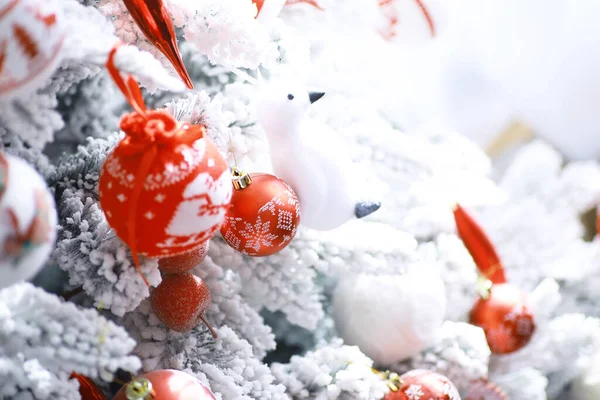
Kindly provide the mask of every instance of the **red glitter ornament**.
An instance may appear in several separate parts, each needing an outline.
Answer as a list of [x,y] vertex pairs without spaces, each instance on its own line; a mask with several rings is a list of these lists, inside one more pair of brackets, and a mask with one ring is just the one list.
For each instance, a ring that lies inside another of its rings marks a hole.
[[458,234],[471,255],[480,273],[495,284],[501,284],[506,283],[506,279],[503,267],[501,261],[494,248],[484,231],[477,223],[458,203],[453,211]]
[[505,392],[499,387],[495,384],[484,379],[480,379],[471,383],[468,388],[466,396],[464,400],[507,400],[507,396]]
[[169,274],[180,273],[186,272],[194,268],[203,262],[207,255],[210,241],[206,241],[195,249],[189,252],[175,256],[161,259],[159,261],[159,268],[161,272]]
[[234,168],[233,184],[235,189],[232,196],[231,204],[221,229],[224,240],[237,251],[250,256],[269,256],[283,249],[291,242],[297,231],[300,221],[300,212],[298,200],[293,190],[283,181],[273,175],[265,174],[245,174]]
[[146,110],[139,87],[130,75],[126,83],[114,65],[113,57],[116,49],[112,50],[107,63],[107,69],[135,111],[121,118],[120,128],[126,135],[107,157],[102,168],[99,185],[100,202],[108,222],[115,232],[131,249],[135,263],[139,270],[138,254],[161,258],[189,252],[209,239],[218,231],[228,209],[232,191],[228,165],[211,140],[205,136],[205,126],[178,123],[166,110]]
[[392,390],[384,398],[384,400],[460,400],[459,392],[451,381],[443,375],[427,370],[412,370],[400,376],[397,383],[391,384]]
[[534,317],[525,304],[525,295],[517,288],[509,284],[492,285],[488,297],[479,299],[471,310],[469,320],[471,324],[481,327],[485,332],[488,344],[492,352],[496,354],[507,354],[523,348],[530,340],[535,330]]
[[209,329],[214,338],[217,334],[205,318],[205,314],[211,304],[211,296],[208,288],[205,282],[198,277],[189,273],[183,273],[181,274],[165,275],[162,281],[152,292],[150,298],[152,309],[159,319],[169,328],[175,331],[182,332],[186,332],[191,330],[197,326],[200,322],[204,322]]
[[74,372],[70,375],[70,379],[76,379],[79,383],[79,391],[82,400],[108,400],[108,398],[96,384],[89,378]]
[[163,0],[123,0],[126,7],[137,25],[149,41],[163,53],[173,66],[183,81],[189,89],[193,89],[193,84],[182,60],[178,47],[174,27],[169,12],[164,5]]
[[158,370],[149,372],[137,377],[129,383],[122,387],[116,395],[113,400],[216,400],[211,391],[194,377],[182,371],[167,369],[169,370]]

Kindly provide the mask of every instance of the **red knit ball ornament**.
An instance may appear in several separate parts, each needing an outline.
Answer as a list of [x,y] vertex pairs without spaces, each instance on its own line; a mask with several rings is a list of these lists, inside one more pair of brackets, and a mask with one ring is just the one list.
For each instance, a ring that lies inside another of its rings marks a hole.
[[206,320],[204,315],[211,304],[211,296],[208,288],[204,281],[198,277],[189,273],[181,273],[183,274],[165,275],[162,281],[152,292],[150,298],[152,307],[154,312],[161,321],[169,328],[175,331],[182,332],[189,331],[197,326],[200,322],[204,322],[215,337],[217,335]]
[[234,170],[234,183],[235,189],[232,196],[231,205],[221,228],[221,233],[227,243],[237,251],[250,256],[268,256],[278,252],[287,246],[296,234],[300,221],[300,212],[298,200],[293,190],[282,180],[272,175],[266,174],[253,174],[247,175]]
[[530,340],[535,330],[533,315],[525,305],[525,295],[517,288],[509,284],[493,285],[487,299],[479,298],[470,313],[470,323],[480,327],[484,330],[491,351],[496,354],[507,354],[523,348]]
[[384,398],[384,400],[460,400],[460,396],[458,390],[450,380],[444,376],[434,372],[426,370],[412,370],[400,376],[400,382],[398,385],[398,390],[389,392]]
[[195,249],[189,252],[171,257],[159,259],[159,269],[164,273],[169,274],[173,274],[186,272],[194,268],[203,262],[207,255],[210,241],[206,241]]
[[116,395],[113,400],[216,400],[211,391],[194,377],[182,371],[168,369],[166,370],[158,370],[149,372],[137,377],[129,383],[122,387]]

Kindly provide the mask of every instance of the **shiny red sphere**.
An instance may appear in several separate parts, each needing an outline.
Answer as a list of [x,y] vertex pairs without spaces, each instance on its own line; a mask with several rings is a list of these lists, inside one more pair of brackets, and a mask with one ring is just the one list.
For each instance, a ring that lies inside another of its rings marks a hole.
[[166,274],[174,274],[186,272],[194,268],[203,262],[208,253],[209,245],[210,241],[206,241],[200,245],[200,246],[189,252],[166,258],[159,259],[159,267],[160,271]]
[[531,312],[526,306],[524,293],[517,288],[509,284],[493,285],[488,299],[479,298],[470,313],[470,323],[480,327],[484,330],[491,351],[496,354],[508,354],[523,348],[530,340],[535,330],[534,318]]
[[204,281],[198,277],[189,273],[183,273],[181,274],[167,275],[163,276],[162,282],[152,291],[150,299],[153,311],[162,322],[169,328],[175,331],[181,332],[185,332],[194,328],[201,322],[204,315],[211,304],[211,296],[208,287]]
[[412,370],[400,376],[399,390],[389,392],[384,398],[384,400],[460,400],[460,396],[458,390],[450,380],[441,374],[426,370]]
[[298,200],[294,191],[282,180],[272,175],[266,174],[249,174],[252,181],[248,186],[242,189],[234,189],[229,209],[225,217],[225,221],[221,227],[221,233],[225,241],[234,249],[249,256],[268,256],[278,252],[287,246],[295,236],[300,222],[300,213]]
[[[134,379],[147,379],[151,383],[153,392],[152,399],[161,400],[214,400],[216,399],[209,389],[202,384],[193,376],[181,371],[168,369],[169,370],[157,370],[146,373]],[[127,384],[119,390],[113,400],[128,400],[126,394],[128,386]]]

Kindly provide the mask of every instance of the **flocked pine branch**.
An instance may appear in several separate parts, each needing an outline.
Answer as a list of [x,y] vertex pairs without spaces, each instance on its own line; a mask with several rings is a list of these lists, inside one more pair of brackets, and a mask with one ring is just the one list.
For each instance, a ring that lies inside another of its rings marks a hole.
[[135,344],[124,329],[100,316],[96,310],[80,308],[74,304],[62,301],[57,297],[27,283],[22,283],[0,290],[0,376],[15,378],[7,381],[3,379],[0,393],[31,391],[36,399],[73,398],[73,386],[66,383],[70,374],[76,372],[92,378],[110,380],[119,368],[134,373],[141,367],[138,357],[129,355]]
[[423,369],[435,371],[447,377],[453,382],[461,393],[470,388],[471,382],[488,377],[488,364],[490,356],[490,351],[484,333],[482,329],[463,322],[454,322],[446,321],[442,327],[440,339],[430,348],[423,351],[411,359],[393,365],[390,369],[400,374],[415,369]]
[[[148,371],[163,368],[171,368],[184,370],[195,375],[209,386],[221,400],[249,400],[253,399],[284,400],[288,398],[284,393],[284,388],[276,384],[269,368],[254,356],[252,347],[246,340],[242,339],[229,327],[221,326],[218,330],[219,338],[215,340],[204,325],[200,325],[190,332],[180,333],[168,329],[159,321],[152,311],[149,301],[144,301],[135,311],[127,314],[123,322],[128,330],[138,342],[135,353],[141,358],[144,370]],[[219,301],[219,287],[211,286],[211,291],[215,290],[215,300]],[[210,310],[207,319],[212,322]],[[219,304],[227,307],[226,301]]]
[[389,390],[385,382],[382,378],[371,370],[372,361],[367,357],[355,346],[346,346],[339,340],[326,346],[309,352],[303,356],[294,355],[288,364],[273,363],[271,368],[278,381],[285,386],[292,399],[307,399],[326,400],[343,399],[380,400]]

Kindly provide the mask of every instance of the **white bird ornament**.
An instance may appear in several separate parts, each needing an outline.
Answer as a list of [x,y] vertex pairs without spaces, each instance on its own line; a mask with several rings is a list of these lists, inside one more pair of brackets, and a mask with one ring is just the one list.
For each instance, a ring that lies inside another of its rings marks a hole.
[[334,229],[355,218],[362,218],[378,210],[382,204],[378,201],[359,201],[358,190],[359,184],[353,173],[355,167],[349,153],[344,146],[344,142],[337,132],[326,125],[306,116],[309,106],[324,96],[324,92],[310,92],[303,84],[282,80],[274,80],[263,85],[257,111],[258,121],[266,133],[269,142],[272,165],[274,174],[291,186],[296,193],[300,204],[300,223],[309,228],[324,231]]

